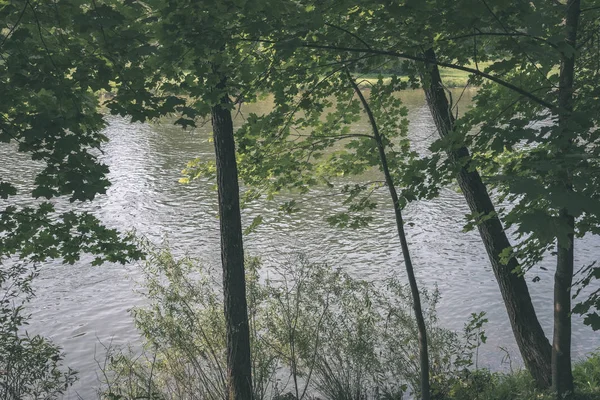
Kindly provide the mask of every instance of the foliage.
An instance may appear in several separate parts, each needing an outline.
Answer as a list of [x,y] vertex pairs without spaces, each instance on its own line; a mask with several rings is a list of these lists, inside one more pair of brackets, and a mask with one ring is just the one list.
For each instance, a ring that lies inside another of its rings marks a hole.
[[32,269],[25,265],[20,263],[12,268],[0,268],[0,399],[9,400],[59,399],[69,388],[76,378],[75,372],[62,366],[63,356],[59,347],[39,335],[31,336],[22,330],[27,324],[30,317],[24,313],[26,304],[30,301],[33,296],[31,285],[32,280],[37,276],[37,268]]
[[[0,178],[0,198],[10,199],[25,195],[40,199],[50,199],[64,196],[71,202],[93,200],[97,195],[105,193],[110,183],[107,178],[108,167],[98,160],[97,152],[107,139],[102,133],[105,123],[103,115],[98,112],[98,99],[93,93],[101,89],[110,90],[111,69],[106,59],[99,54],[94,39],[82,34],[96,18],[98,10],[72,2],[24,1],[4,1],[0,3],[0,15],[5,25],[0,33],[0,96],[3,100],[0,106],[0,142],[30,156],[32,160],[39,162],[41,167],[34,177],[33,186],[19,192],[11,177]],[[82,251],[97,255],[96,264],[105,260],[122,262],[142,256],[130,242],[130,238],[121,238],[115,230],[105,228],[98,219],[89,214],[72,211],[57,213],[53,204],[46,201],[30,207],[10,205],[0,210],[0,258],[15,256],[32,261],[42,261],[48,258],[60,258],[69,263],[78,260]]]
[[[465,400],[553,400],[557,397],[553,394],[536,389],[535,383],[529,374],[523,370],[506,373],[493,373],[484,369],[480,369],[466,375],[464,379],[455,385],[452,389],[448,399]],[[573,371],[576,388],[576,392],[572,398],[576,400],[592,400],[600,397],[600,356],[596,353],[591,355],[586,360],[575,363]]]
[[590,355],[588,359],[575,363],[573,369],[573,373],[576,386],[582,393],[589,394],[590,398],[593,394],[600,395],[600,353],[596,352]]
[[[370,127],[358,124],[361,118],[362,108],[344,70],[338,66],[345,64],[340,61],[324,72],[328,79],[312,80],[308,77],[299,77],[297,81],[288,80],[286,88],[273,88],[275,105],[273,110],[265,115],[250,114],[237,134],[240,171],[240,176],[251,189],[254,199],[263,195],[269,200],[282,190],[291,190],[307,193],[314,187],[326,187],[333,195],[337,193],[344,208],[340,211],[327,216],[327,221],[334,226],[357,228],[369,224],[378,205],[372,198],[372,193],[383,186],[383,177],[373,171],[382,169],[376,142]],[[415,157],[415,153],[411,151],[407,137],[408,121],[406,117],[407,110],[394,93],[408,84],[396,78],[380,79],[368,89],[369,101],[379,125],[393,177],[397,181],[414,179],[413,171],[404,167]],[[371,178],[368,182],[349,184],[343,178],[355,176],[363,177],[367,175]],[[281,205],[282,212],[293,212],[303,204]],[[409,198],[408,194],[401,199],[403,206]]]
[[[596,48],[591,46],[588,35],[596,36],[597,26],[597,11],[581,13],[579,47],[575,50],[564,39],[564,4],[531,3],[516,14],[509,13],[513,5],[490,4],[486,13],[495,18],[491,27],[509,32],[527,32],[527,37],[508,40],[500,35],[484,37],[473,45],[485,47],[487,57],[492,56],[492,61],[483,71],[502,76],[505,82],[512,84],[513,88],[493,82],[483,83],[475,98],[475,104],[458,123],[458,127],[452,138],[445,146],[467,146],[472,150],[474,165],[483,172],[490,187],[498,194],[500,202],[509,201],[512,207],[498,210],[508,228],[514,228],[518,241],[512,248],[505,249],[504,258],[518,257],[524,270],[534,267],[545,255],[554,254],[557,244],[573,233],[578,237],[598,233],[600,210],[600,199],[595,182],[598,168],[598,115],[588,111],[598,106],[598,97],[590,92],[589,83],[598,81],[597,67],[590,67],[600,57]],[[559,85],[559,67],[563,58],[576,53],[573,110],[560,109],[556,101]],[[594,310],[598,297],[592,294],[573,310],[586,315],[585,323],[599,330],[597,314]],[[579,284],[588,286],[598,274],[596,266],[591,266]],[[575,217],[574,229],[566,224],[561,213]],[[526,97],[513,87],[535,94],[537,100]],[[458,42],[447,44],[451,47],[460,46]],[[440,46],[440,51],[447,52],[446,46]]]
[[[256,398],[269,399],[286,394],[298,399],[320,396],[330,399],[398,399],[412,387],[418,387],[419,375],[417,329],[412,312],[409,290],[398,282],[393,282],[386,288],[380,288],[322,264],[310,263],[303,255],[266,268],[253,259],[248,272],[248,296],[255,393]],[[146,280],[143,290],[151,303],[134,311],[136,324],[145,338],[145,355],[140,356],[124,351],[112,351],[106,374],[105,395],[126,399],[152,394],[157,398],[200,399],[223,398],[223,369],[225,364],[224,319],[220,305],[220,285],[212,280],[210,271],[188,257],[176,258],[165,249],[152,250],[144,269]],[[430,338],[433,375],[439,393],[446,393],[465,367],[472,364],[473,349],[456,334],[437,326],[435,306],[438,300],[438,293],[424,293]]]
[[[0,2],[0,99],[0,145],[9,150],[27,154],[36,165],[35,174],[23,185],[11,176],[0,177],[0,198],[4,200],[0,213],[0,356],[0,394],[3,399],[55,399],[63,395],[76,378],[72,370],[63,371],[61,350],[45,338],[22,332],[29,318],[25,313],[25,306],[33,296],[31,282],[37,275],[40,263],[49,259],[61,259],[66,263],[72,264],[80,259],[82,252],[94,255],[93,265],[107,261],[124,263],[132,258],[138,259],[143,255],[132,243],[131,236],[122,236],[116,230],[106,228],[93,214],[71,210],[57,212],[54,200],[62,198],[72,203],[89,201],[105,193],[110,184],[107,177],[108,167],[99,160],[102,145],[107,139],[102,133],[105,123],[103,115],[98,111],[97,90],[110,90],[111,66],[98,51],[97,43],[85,33],[105,7],[98,8],[71,1],[63,2],[17,0]],[[20,205],[18,200],[27,197],[38,199],[29,206]]]
[[[323,182],[315,172],[319,156],[342,135],[350,139],[356,132],[340,129],[356,112],[352,102],[342,109],[344,86],[336,74],[348,65],[353,71],[368,72],[404,59],[401,69],[411,86],[418,86],[422,49],[434,48],[441,66],[471,72],[470,84],[481,85],[474,106],[464,118],[459,118],[455,131],[432,146],[430,156],[409,159],[404,171],[407,198],[429,198],[439,193],[439,185],[447,183],[461,165],[455,165],[444,158],[445,150],[466,146],[472,150],[473,160],[459,160],[481,170],[501,200],[514,202],[514,207],[498,210],[507,227],[515,227],[519,241],[511,248],[505,249],[505,260],[517,256],[526,270],[533,266],[572,230],[558,214],[563,210],[576,219],[575,235],[597,234],[599,212],[597,186],[598,113],[591,111],[597,109],[598,51],[597,47],[598,7],[590,6],[582,14],[580,25],[580,45],[576,50],[564,40],[565,5],[560,2],[461,1],[450,6],[446,1],[388,2],[378,3],[354,1],[325,2],[316,6],[307,3],[284,28],[274,29],[255,40],[286,61],[279,70],[270,72],[268,90],[274,93],[277,114],[248,120],[264,137],[258,141],[251,128],[239,131],[240,151],[250,164],[243,179],[253,185],[268,180],[273,190],[266,190],[267,196],[286,186],[305,191],[312,185]],[[567,114],[557,106],[558,70],[563,57],[577,53],[574,110]],[[343,226],[362,226],[371,220],[361,212],[374,208],[366,195],[348,203],[350,212],[332,216],[330,222]],[[368,166],[357,140],[347,140],[355,143],[357,152],[351,157],[343,156],[329,161],[356,175]],[[575,310],[587,314],[586,323],[591,324],[599,319],[594,311],[597,296]],[[323,131],[318,140],[295,139],[306,135],[311,138]],[[283,149],[291,156],[284,159],[274,149]],[[468,226],[477,226],[479,216],[474,215]],[[569,122],[559,125],[557,119],[562,114]],[[598,273],[594,273],[581,284],[588,285]],[[398,120],[403,114],[386,110]],[[318,123],[310,123],[316,114],[322,116]],[[252,37],[262,32],[248,32]],[[336,107],[336,112],[324,111]]]
[[597,266],[595,261],[591,265],[585,266],[579,271],[578,271],[580,278],[573,286],[577,288],[573,296],[574,299],[579,297],[580,293],[587,288],[592,288],[591,293],[586,298],[580,299],[581,301],[573,308],[573,312],[577,313],[581,315],[585,315],[584,323],[591,326],[594,331],[600,330],[600,288],[595,290],[590,286],[593,281],[600,279],[600,270]]
[[[330,223],[342,227],[360,227],[370,222],[370,214],[377,206],[369,196],[382,185],[380,181],[353,185],[339,184],[339,177],[369,173],[377,165],[372,137],[349,128],[360,119],[360,108],[341,70],[401,72],[408,79],[397,76],[373,84],[370,100],[384,129],[395,179],[404,186],[402,202],[435,197],[457,169],[442,156],[446,149],[467,145],[473,153],[472,167],[478,167],[499,197],[515,206],[499,211],[504,222],[515,229],[520,242],[504,251],[505,260],[517,256],[529,269],[555,248],[555,241],[572,233],[580,236],[599,233],[600,197],[598,193],[599,124],[598,103],[598,8],[593,0],[581,17],[580,46],[574,49],[563,40],[564,3],[536,0],[527,2],[485,1],[326,1],[195,1],[183,0],[155,1],[58,2],[26,0],[0,2],[3,25],[0,34],[0,140],[42,163],[32,188],[21,193],[9,176],[0,179],[0,198],[13,201],[19,194],[49,200],[64,196],[72,202],[91,200],[108,190],[107,168],[96,156],[106,139],[95,93],[100,90],[115,92],[106,104],[111,112],[142,121],[177,112],[177,125],[193,128],[225,92],[233,97],[232,105],[240,105],[266,91],[274,94],[276,109],[266,116],[251,115],[238,135],[242,179],[249,185],[248,199],[273,196],[283,188],[306,192],[318,184],[337,186],[347,210],[329,217]],[[56,257],[73,264],[83,251],[96,255],[95,263],[139,258],[142,254],[130,242],[89,214],[71,211],[59,214],[49,201],[31,207],[9,206],[0,211],[0,261],[19,272],[13,258],[35,262]],[[426,157],[418,156],[408,147],[406,112],[393,92],[419,84],[417,63],[424,48],[435,47],[441,63],[471,72],[470,83],[481,85],[472,110],[458,120],[455,132],[434,144]],[[558,124],[556,100],[560,59],[577,52],[574,108],[565,124]],[[599,329],[597,290],[573,310],[586,315],[585,322]],[[296,346],[288,342],[277,356],[302,368]],[[589,287],[600,274],[598,265],[586,268],[580,285]],[[167,321],[173,324],[190,312],[171,303]],[[352,350],[355,343],[338,338],[357,359],[375,370],[380,366]],[[209,164],[191,164],[190,175],[215,172]],[[356,318],[363,324],[377,324],[368,307]],[[327,383],[341,380],[322,368],[314,369]],[[574,230],[559,217],[563,209],[576,220]],[[354,371],[354,360],[336,360],[338,368]],[[474,227],[489,215],[470,215],[469,227]],[[191,291],[181,297],[186,301],[197,301],[200,294]],[[156,301],[174,301],[169,292],[159,292]],[[296,204],[283,204],[282,209],[293,210]],[[221,87],[223,75],[228,77],[226,88]],[[174,333],[159,331],[165,338]]]
[[[198,268],[195,261],[188,258],[175,258],[167,249],[150,252],[144,268],[145,284],[143,291],[149,301],[149,306],[133,310],[136,325],[145,338],[145,357],[133,357],[114,348],[109,355],[110,363],[107,373],[107,384],[106,397],[118,399],[129,399],[152,395],[159,399],[225,399],[225,374],[226,362],[225,323],[222,307],[222,294],[218,288],[220,284],[213,280],[214,271]],[[257,293],[251,279],[248,286],[250,320],[253,334],[252,340],[253,350],[255,398],[263,399],[275,369],[278,358],[261,345],[259,334],[263,329],[254,319]]]

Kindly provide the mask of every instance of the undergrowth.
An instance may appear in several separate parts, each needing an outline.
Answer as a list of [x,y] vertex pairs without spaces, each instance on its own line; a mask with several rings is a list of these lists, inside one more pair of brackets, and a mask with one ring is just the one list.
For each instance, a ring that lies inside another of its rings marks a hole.
[[[526,370],[521,370],[509,373],[493,373],[486,369],[479,369],[467,375],[460,381],[455,384],[448,399],[455,400],[556,400],[556,396],[549,391],[544,391],[536,389],[534,380]],[[600,353],[593,353],[586,359],[575,363],[573,370],[576,392],[568,399],[573,400],[600,400]]]
[[[383,287],[353,278],[339,269],[309,262],[303,255],[280,264],[264,267],[255,258],[247,261],[247,290],[250,325],[254,398],[258,400],[398,400],[418,397],[419,376],[417,329],[412,312],[411,298],[406,287],[393,279]],[[145,280],[143,292],[149,301],[147,306],[135,309],[133,313],[136,325],[145,338],[144,352],[140,353],[116,348],[109,348],[101,398],[113,400],[135,399],[174,400],[225,400],[226,342],[220,283],[213,278],[219,275],[190,258],[176,258],[165,248],[151,250],[144,268]],[[438,291],[423,293],[428,333],[432,389],[435,400],[544,400],[553,398],[550,394],[538,391],[528,373],[523,371],[503,374],[477,368],[477,350],[485,340],[485,313],[473,314],[461,334],[439,327],[435,307],[439,299]],[[578,400],[600,399],[600,355],[596,354],[574,366]]]

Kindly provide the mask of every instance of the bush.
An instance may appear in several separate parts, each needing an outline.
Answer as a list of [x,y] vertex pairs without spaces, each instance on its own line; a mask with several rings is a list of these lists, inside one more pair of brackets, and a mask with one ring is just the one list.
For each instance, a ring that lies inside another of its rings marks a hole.
[[[536,389],[534,380],[527,371],[521,370],[507,374],[493,373],[487,370],[476,370],[475,372],[469,373],[452,388],[448,399],[455,400],[553,400],[557,398],[549,392]],[[576,392],[570,399],[575,400],[595,400],[600,399],[600,354],[594,353],[587,360],[579,362],[574,365],[573,372],[575,382]]]
[[[100,395],[110,399],[152,398],[157,399],[224,399],[226,384],[225,322],[222,307],[222,296],[218,283],[212,279],[217,274],[207,269],[197,268],[193,260],[187,258],[175,259],[168,250],[151,251],[143,268],[145,279],[144,293],[149,301],[149,306],[134,309],[133,314],[136,325],[145,338],[143,354],[137,355],[129,350],[108,348],[108,363],[105,369],[105,388]],[[267,352],[260,342],[261,327],[254,317],[256,291],[253,291],[252,264],[249,264],[249,310],[251,319],[255,388],[255,399],[263,399],[270,386],[269,380],[276,368],[277,357]]]
[[[321,264],[311,263],[305,256],[296,256],[278,265],[263,268],[255,258],[247,261],[247,290],[253,363],[252,368],[255,399],[263,400],[325,399],[330,400],[398,400],[419,386],[417,327],[412,314],[412,301],[408,288],[394,279],[383,288],[354,278],[340,270]],[[165,248],[151,251],[143,270],[145,277],[144,292],[149,301],[149,305],[134,310],[135,323],[145,338],[144,352],[140,355],[129,350],[109,349],[102,397],[115,400],[140,398],[195,400],[225,399],[225,328],[220,281],[213,280],[221,273],[203,267],[189,257],[176,258]],[[484,313],[472,314],[461,335],[439,327],[435,307],[439,299],[438,291],[423,291],[423,303],[427,322],[433,398],[440,400],[551,400],[552,396],[536,389],[532,378],[525,370],[508,374],[494,373],[477,367],[477,348],[487,340],[483,328],[487,321]],[[585,361],[575,364],[574,371],[578,400],[600,399],[600,354],[595,354]]]
[[[415,323],[408,289],[395,280],[384,289],[351,277],[347,274],[323,264],[310,263],[304,256],[297,256],[279,265],[263,269],[255,258],[247,261],[247,289],[253,363],[255,399],[297,399],[322,398],[339,400],[400,399],[410,388],[418,386],[419,372],[417,359],[418,347]],[[220,274],[202,267],[190,258],[175,259],[166,248],[152,251],[143,269],[145,276],[145,292],[150,304],[133,311],[136,324],[145,338],[144,354],[139,357],[128,351],[110,350],[103,396],[114,399],[128,399],[152,396],[156,399],[225,399],[225,331],[220,283],[212,279]],[[429,330],[433,375],[440,393],[448,392],[447,387],[473,357],[473,353],[459,335],[438,327],[435,309],[439,294],[423,292]]]
[[27,333],[22,332],[23,328],[27,323],[29,316],[23,314],[25,305],[33,298],[31,283],[37,275],[37,268],[31,269],[26,265],[15,262],[8,266],[0,264],[0,400],[21,400],[56,399],[66,392],[75,380],[75,373],[71,369],[63,370],[62,366],[63,356],[60,348],[41,336],[31,336]]
[[575,363],[573,370],[574,380],[576,388],[582,399],[600,399],[600,352],[597,352],[590,355],[589,359]]

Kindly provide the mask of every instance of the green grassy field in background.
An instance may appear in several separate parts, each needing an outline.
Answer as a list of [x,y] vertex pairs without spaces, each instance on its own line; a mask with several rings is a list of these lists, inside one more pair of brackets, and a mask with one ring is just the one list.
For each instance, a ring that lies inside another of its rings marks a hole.
[[[470,75],[468,72],[450,68],[440,67],[440,75],[445,86],[449,88],[459,87],[463,87],[467,85],[469,80]],[[384,77],[384,79],[389,78],[390,74],[368,74],[357,74],[356,77],[362,79],[363,86],[367,84],[376,82],[380,75]],[[486,62],[484,63],[479,63],[478,66],[481,71],[491,64],[491,62]],[[467,66],[471,68],[475,68],[475,64]],[[404,79],[408,79],[407,77],[403,77]]]

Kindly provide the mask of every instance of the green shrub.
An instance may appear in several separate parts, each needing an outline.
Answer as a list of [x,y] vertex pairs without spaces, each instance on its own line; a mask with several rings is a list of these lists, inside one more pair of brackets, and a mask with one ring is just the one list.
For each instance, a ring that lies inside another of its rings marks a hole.
[[[476,370],[475,372],[469,373],[461,380],[456,382],[450,393],[448,399],[457,400],[556,400],[550,391],[543,391],[536,389],[534,380],[527,371],[521,370],[507,374],[499,373],[492,373],[487,370]],[[600,400],[600,354],[595,353],[585,360],[575,364],[573,369],[576,391],[571,400]]]
[[[330,400],[398,400],[419,386],[417,327],[413,316],[411,295],[407,287],[393,279],[383,288],[354,278],[338,269],[334,269],[324,264],[312,263],[303,256],[295,256],[278,265],[263,268],[255,258],[247,260],[247,290],[253,362],[252,368],[255,398],[261,400],[325,399]],[[204,268],[191,258],[176,258],[166,249],[152,250],[143,269],[146,278],[143,290],[149,305],[133,310],[136,325],[145,338],[145,352],[139,356],[133,352],[110,349],[103,397],[111,399],[128,399],[141,398],[190,400],[225,399],[225,329],[220,282],[214,279],[220,272]],[[438,290],[422,293],[427,324],[433,394],[437,400],[543,400],[552,397],[536,390],[532,379],[527,372],[500,374],[476,368],[478,347],[487,340],[483,328],[487,320],[484,313],[472,314],[462,335],[439,327],[435,308],[439,298]],[[597,393],[600,362],[597,355],[575,366],[575,378],[582,395]]]
[[575,363],[573,370],[574,380],[576,388],[582,399],[600,399],[600,352],[597,352],[590,355],[586,360]]
[[[276,266],[262,268],[255,258],[247,261],[247,284],[255,398],[260,399],[290,398],[305,399],[317,397],[337,400],[400,399],[406,391],[418,384],[419,370],[416,358],[418,347],[415,323],[408,289],[395,280],[385,288],[379,288],[326,265],[311,263],[304,256],[296,256]],[[144,292],[149,301],[149,305],[134,310],[135,323],[145,338],[145,353],[141,356],[114,348],[109,352],[110,362],[106,372],[104,397],[123,399],[152,396],[157,399],[223,399],[225,386],[225,331],[220,283],[212,279],[220,274],[202,267],[190,258],[175,259],[167,249],[152,250],[143,270],[146,278]],[[438,298],[437,292],[423,292],[429,326],[433,376],[437,379],[440,392],[464,366],[464,359],[472,359],[472,353],[456,334],[438,327],[435,308]]]
[[[134,309],[133,314],[136,325],[145,338],[144,350],[141,355],[125,350],[108,347],[108,364],[104,371],[106,384],[100,396],[111,399],[151,398],[156,399],[225,399],[226,382],[225,323],[222,307],[222,295],[219,289],[220,284],[212,278],[219,275],[215,272],[200,268],[188,257],[177,259],[168,251],[164,249],[150,252],[143,268],[145,283],[143,291],[149,302],[148,306]],[[278,357],[269,352],[262,344],[260,336],[263,329],[254,317],[258,292],[252,288],[254,282],[251,271],[248,278],[249,310],[251,321],[254,369],[255,398],[259,400],[264,398],[271,385],[270,379],[277,366]],[[251,262],[247,270],[253,271]]]
[[34,295],[30,284],[37,275],[37,268],[16,262],[11,262],[11,265],[3,265],[0,261],[0,400],[19,400],[56,399],[65,393],[75,380],[75,372],[70,369],[64,370],[62,366],[63,356],[59,347],[39,335],[33,336],[23,332],[23,327],[27,324],[29,316],[24,314],[24,308]]

